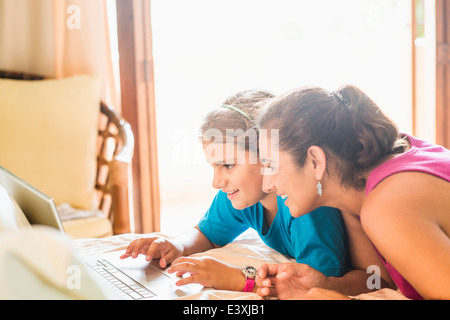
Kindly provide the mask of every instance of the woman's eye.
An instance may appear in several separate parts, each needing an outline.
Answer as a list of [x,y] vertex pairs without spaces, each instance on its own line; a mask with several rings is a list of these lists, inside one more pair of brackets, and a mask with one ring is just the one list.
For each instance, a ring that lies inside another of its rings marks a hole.
[[232,169],[234,166],[234,164],[224,164],[224,167],[228,170]]

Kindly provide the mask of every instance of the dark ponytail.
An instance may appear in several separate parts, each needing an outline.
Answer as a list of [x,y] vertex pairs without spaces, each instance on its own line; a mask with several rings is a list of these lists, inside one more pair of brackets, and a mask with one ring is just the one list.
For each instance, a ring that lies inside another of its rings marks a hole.
[[[340,88],[339,91],[345,98],[349,100],[349,106],[354,118],[354,128],[357,152],[355,156],[355,163],[358,168],[370,168],[387,155],[403,151],[404,144],[399,139],[399,134],[398,129],[394,122],[389,119],[368,96],[355,86],[348,85]],[[397,143],[400,143],[400,150],[398,150]]]
[[405,144],[399,137],[399,133],[396,126],[378,107],[368,96],[355,86],[347,85],[334,92],[330,92],[318,87],[303,87],[280,96],[269,104],[260,119],[260,127],[265,128],[279,129],[280,149],[291,153],[300,167],[304,165],[308,148],[313,145],[321,147],[326,154],[328,163],[336,168],[341,180],[341,184],[358,189],[364,189],[366,181],[363,177],[363,172],[376,164],[385,156],[403,151]]

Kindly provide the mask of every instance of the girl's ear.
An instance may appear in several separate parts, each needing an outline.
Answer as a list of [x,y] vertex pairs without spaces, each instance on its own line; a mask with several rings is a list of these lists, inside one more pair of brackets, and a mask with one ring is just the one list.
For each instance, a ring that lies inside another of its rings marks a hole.
[[310,163],[312,168],[313,168],[315,177],[318,181],[322,180],[323,177],[326,170],[326,164],[327,166],[325,152],[320,147],[316,146],[312,146],[308,149],[307,153],[307,157],[306,161]]

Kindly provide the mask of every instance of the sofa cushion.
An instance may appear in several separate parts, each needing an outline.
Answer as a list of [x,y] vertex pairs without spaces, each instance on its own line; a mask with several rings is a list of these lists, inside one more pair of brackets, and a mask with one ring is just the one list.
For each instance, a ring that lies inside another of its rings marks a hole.
[[100,78],[96,76],[82,75],[62,79],[33,81],[0,79],[0,164],[15,174],[50,196],[54,198],[56,204],[67,202],[76,207],[86,209],[92,208],[95,200],[96,148],[97,131],[100,103]]
[[85,238],[102,238],[114,235],[111,222],[109,219],[102,217],[88,217],[86,218],[82,218],[67,220],[62,222],[65,232],[69,236],[74,239]]

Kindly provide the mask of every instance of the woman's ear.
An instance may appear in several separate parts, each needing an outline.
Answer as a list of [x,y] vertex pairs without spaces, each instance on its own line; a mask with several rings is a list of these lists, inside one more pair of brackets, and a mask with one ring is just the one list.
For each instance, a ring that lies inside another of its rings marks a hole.
[[325,152],[320,147],[316,146],[312,146],[308,149],[307,153],[307,157],[306,161],[310,163],[314,171],[314,173],[316,180],[321,181],[323,177],[326,170],[326,164],[327,166]]

